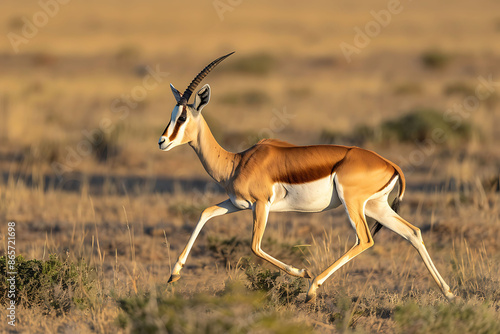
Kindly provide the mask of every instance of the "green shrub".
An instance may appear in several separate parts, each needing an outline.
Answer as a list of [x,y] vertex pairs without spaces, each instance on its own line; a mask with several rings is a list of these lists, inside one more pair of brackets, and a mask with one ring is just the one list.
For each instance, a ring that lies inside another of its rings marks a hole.
[[199,293],[189,298],[178,295],[168,296],[148,294],[119,299],[118,304],[122,311],[117,320],[120,327],[126,329],[132,333],[257,333],[312,333],[312,327],[293,319],[293,315],[285,312],[278,312],[267,307],[268,299],[264,294],[246,289],[240,284],[235,282],[226,286],[220,294],[215,296]]
[[[83,261],[76,264],[63,261],[57,256],[51,255],[48,260],[44,261],[36,260],[26,260],[21,256],[17,256],[15,262],[15,266],[17,273],[15,276],[15,300],[17,305],[22,305],[26,307],[32,307],[39,306],[43,308],[45,312],[49,312],[53,310],[59,315],[68,311],[74,306],[84,308],[88,306],[90,302],[88,298],[89,294],[93,287],[93,282],[95,278],[94,273]],[[4,269],[0,271],[0,293],[2,305],[10,301],[7,296],[9,287],[6,280],[11,276],[7,274],[7,270]],[[3,255],[0,259],[0,268],[6,268],[7,264],[7,258]]]
[[[382,140],[395,140],[405,142],[423,142],[429,139],[435,141],[435,135],[434,131],[439,130],[440,134],[439,138],[443,140],[443,143],[456,141],[463,142],[471,139],[473,131],[472,125],[464,120],[457,124],[453,122],[447,122],[444,114],[432,109],[417,109],[394,120],[390,120],[381,124],[381,132]],[[439,141],[437,144],[441,144]]]
[[306,280],[301,278],[292,277],[286,274],[282,275],[281,271],[272,271],[268,269],[262,269],[254,265],[249,265],[247,268],[245,273],[249,282],[249,290],[266,292],[273,302],[280,304],[290,303],[291,302],[296,301],[299,294],[306,292]]
[[446,334],[450,333],[471,334],[475,334],[500,333],[500,323],[499,318],[494,309],[489,307],[485,304],[476,305],[464,304],[440,304],[433,306],[424,306],[413,303],[409,303],[396,308],[394,318],[398,329],[400,333],[411,334],[420,334],[441,333]]
[[365,125],[359,125],[349,134],[325,130],[323,130],[320,136],[321,142],[329,144],[362,145],[368,142],[382,142],[386,143],[395,142],[401,142],[420,143],[430,141],[437,145],[441,145],[463,143],[472,139],[474,135],[475,130],[472,124],[463,119],[459,121],[455,119],[448,120],[446,115],[438,111],[431,109],[416,109],[398,118],[385,121],[378,127],[372,127]]

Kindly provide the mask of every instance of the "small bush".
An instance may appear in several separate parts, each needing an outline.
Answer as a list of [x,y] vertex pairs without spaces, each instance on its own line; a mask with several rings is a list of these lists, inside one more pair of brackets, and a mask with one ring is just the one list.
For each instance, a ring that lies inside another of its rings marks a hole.
[[377,129],[364,125],[359,125],[349,134],[333,131],[327,130],[323,130],[320,135],[320,141],[325,144],[335,144],[350,145],[359,146],[363,145],[366,141],[379,141],[380,137],[380,130],[377,134]]
[[7,26],[9,29],[16,30],[21,30],[23,27],[25,23],[24,24],[23,20],[21,16],[13,16],[9,18],[7,22]]
[[266,307],[268,300],[262,293],[246,290],[241,284],[233,283],[228,285],[219,295],[215,296],[204,294],[195,294],[192,298],[176,295],[167,297],[159,295],[153,296],[149,294],[119,299],[118,302],[122,312],[117,320],[120,327],[126,329],[131,333],[267,333],[312,333],[312,328],[306,324],[296,321],[291,314],[276,311]]
[[51,164],[55,162],[61,161],[63,154],[63,150],[61,144],[55,141],[45,140],[40,140],[40,141],[30,146],[24,155],[25,158],[28,163],[37,164],[42,164],[44,163]]
[[429,50],[423,53],[420,58],[424,66],[430,69],[440,69],[444,68],[449,65],[450,62],[452,58],[450,55],[436,49],[432,50]]
[[129,63],[134,62],[138,60],[141,54],[140,48],[134,45],[125,45],[120,47],[119,47],[115,54],[115,60],[119,63]]
[[[63,261],[55,255],[51,255],[48,261],[32,260],[26,260],[21,256],[17,256],[15,262],[15,267],[17,271],[15,278],[16,294],[15,298],[16,304],[31,307],[39,306],[47,313],[53,310],[58,314],[64,313],[70,310],[74,305],[82,308],[87,307],[90,301],[88,299],[89,293],[93,286],[94,274],[90,268],[83,262],[75,264]],[[9,288],[7,280],[11,275],[7,275],[7,258],[3,255],[0,259],[0,267],[4,269],[0,271],[0,295],[2,299],[2,304],[8,302],[7,295]]]
[[400,333],[411,334],[420,334],[441,333],[446,334],[450,333],[471,334],[484,333],[500,333],[500,323],[496,312],[485,304],[476,305],[464,304],[441,304],[434,306],[424,306],[413,303],[409,303],[396,308],[394,316],[395,321]]
[[320,134],[320,138],[319,139],[321,143],[328,144],[336,144],[343,142],[343,140],[345,136],[344,134],[340,132],[327,129],[323,129]]
[[100,128],[95,130],[96,132],[95,139],[94,137],[92,141],[85,137],[85,140],[89,140],[92,146],[92,151],[95,157],[98,162],[105,162],[119,154],[120,150],[119,142],[120,136],[123,131],[123,125],[124,124],[120,123],[111,129],[113,130],[108,132],[102,131]]

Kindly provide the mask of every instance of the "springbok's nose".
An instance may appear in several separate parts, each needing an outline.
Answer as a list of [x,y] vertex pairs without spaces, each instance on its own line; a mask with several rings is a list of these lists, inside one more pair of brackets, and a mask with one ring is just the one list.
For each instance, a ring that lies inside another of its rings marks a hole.
[[162,136],[159,140],[158,144],[160,147],[161,149],[162,144],[167,140],[163,137]]

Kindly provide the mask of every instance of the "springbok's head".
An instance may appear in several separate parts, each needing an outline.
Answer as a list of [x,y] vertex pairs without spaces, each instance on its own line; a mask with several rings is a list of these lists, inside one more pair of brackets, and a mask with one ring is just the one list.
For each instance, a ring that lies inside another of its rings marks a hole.
[[171,83],[170,87],[177,102],[172,112],[170,120],[166,128],[160,138],[158,143],[161,150],[168,151],[174,147],[190,142],[196,139],[199,126],[200,114],[202,110],[208,103],[210,99],[210,86],[206,83],[195,95],[194,101],[191,105],[188,102],[195,89],[205,76],[222,61],[235,52],[232,52],[215,60],[205,67],[193,80],[182,95]]

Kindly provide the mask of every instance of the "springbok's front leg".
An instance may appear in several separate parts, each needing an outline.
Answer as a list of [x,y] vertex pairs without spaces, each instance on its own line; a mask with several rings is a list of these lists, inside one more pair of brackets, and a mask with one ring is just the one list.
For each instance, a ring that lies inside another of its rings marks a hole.
[[304,278],[312,278],[312,276],[307,269],[298,269],[290,265],[288,265],[278,260],[264,252],[261,248],[261,243],[264,232],[266,227],[269,211],[269,204],[266,202],[258,201],[254,204],[253,211],[253,217],[254,221],[253,225],[252,248],[253,253],[274,265],[280,269],[291,275]]
[[197,224],[195,229],[192,234],[186,246],[180,255],[172,270],[171,276],[167,282],[170,283],[177,281],[180,277],[180,271],[183,267],[194,243],[196,239],[206,222],[210,219],[214,217],[223,215],[229,213],[235,212],[241,209],[236,208],[229,199],[228,199],[214,206],[208,208],[203,211]]

